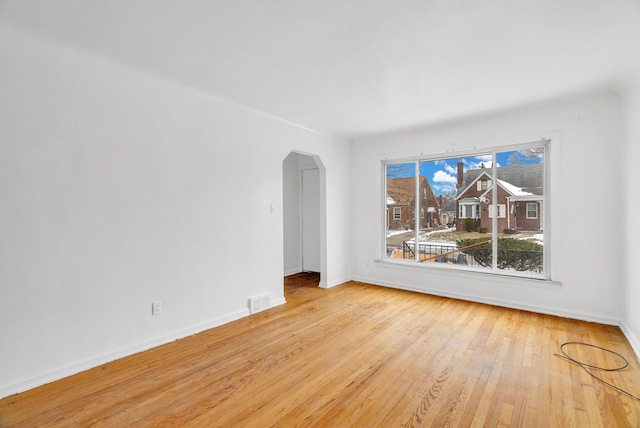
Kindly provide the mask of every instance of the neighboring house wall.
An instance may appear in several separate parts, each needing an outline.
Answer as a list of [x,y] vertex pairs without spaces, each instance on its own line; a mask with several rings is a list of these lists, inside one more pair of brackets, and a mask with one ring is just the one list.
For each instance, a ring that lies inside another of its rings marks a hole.
[[393,230],[414,229],[416,217],[420,228],[434,227],[438,225],[439,206],[438,201],[428,182],[424,176],[419,176],[420,187],[419,194],[419,211],[414,218],[415,210],[415,177],[397,178],[391,178],[387,180],[387,193],[391,202],[387,204],[387,221],[388,229]]
[[[491,215],[492,209],[493,182],[489,174],[483,171],[474,180],[467,184],[465,188],[461,189],[461,194],[457,197],[456,202],[458,217],[456,224],[457,230],[465,230],[467,218],[473,218],[475,230],[483,229],[488,232],[492,231],[493,219]],[[517,201],[510,201],[511,197],[515,196],[498,183],[496,213],[498,217],[497,229],[500,233],[506,229],[537,230],[541,228],[541,204],[538,200],[540,196],[532,195],[530,200],[523,199],[521,195]],[[469,210],[460,207],[464,205],[475,204],[477,208],[469,215]],[[472,171],[472,175],[476,175],[476,171]],[[500,172],[498,168],[498,177]]]
[[[537,230],[541,228],[541,203],[536,201],[520,201],[514,202],[515,206],[515,219],[511,221],[514,226],[510,228],[518,229],[533,230]],[[535,206],[535,210],[532,210],[529,205]],[[535,212],[535,216],[532,216],[533,212]]]
[[[508,213],[507,204],[507,197],[511,195],[502,188],[503,187],[498,186],[498,199],[497,203],[498,207],[497,230],[500,232],[507,228],[507,227],[511,221],[511,225],[515,219],[515,215]],[[492,210],[492,204],[493,200],[491,197],[487,197],[486,202],[480,203],[480,212],[481,214],[479,227],[485,229],[489,232],[493,231],[492,225],[493,219],[490,213]],[[491,194],[493,190],[489,189],[489,194]]]

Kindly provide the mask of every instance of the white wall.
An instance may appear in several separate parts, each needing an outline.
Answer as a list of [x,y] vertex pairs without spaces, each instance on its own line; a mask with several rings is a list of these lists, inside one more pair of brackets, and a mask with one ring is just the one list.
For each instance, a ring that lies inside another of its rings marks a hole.
[[288,275],[300,272],[302,271],[299,222],[300,209],[299,170],[300,156],[296,153],[290,153],[283,163],[283,200],[284,254],[284,274]]
[[638,176],[638,159],[640,159],[640,78],[635,85],[631,85],[626,93],[626,135],[624,184],[621,190],[625,204],[622,216],[624,227],[624,240],[625,281],[627,285],[625,300],[625,306],[626,322],[623,327],[639,358],[640,358],[640,251],[638,247],[640,243],[640,201],[638,197],[636,188],[640,180]]
[[[216,97],[146,75],[88,55],[0,28],[0,285],[0,397],[20,391],[106,361],[248,314],[247,298],[267,292],[275,303],[283,303],[283,160],[292,149],[319,154],[327,170],[327,211],[339,211],[349,203],[348,144],[268,117]],[[336,284],[349,276],[347,228],[348,216],[327,215],[327,282]],[[151,302],[160,299],[165,307],[161,316],[151,317]]]
[[[620,191],[624,161],[620,101],[616,96],[605,93],[594,93],[543,105],[533,106],[520,110],[417,130],[362,139],[352,143],[352,242],[359,243],[352,246],[353,273],[354,279],[380,284],[555,314],[616,324],[622,320],[625,293],[623,256],[624,226],[619,217],[624,201]],[[381,187],[382,183],[380,159],[434,154],[536,140],[546,136],[554,136],[551,151],[551,220],[547,224],[552,240],[545,243],[552,256],[552,276],[562,284],[543,285],[537,281],[459,273],[422,267],[406,268],[379,262],[381,251]]]

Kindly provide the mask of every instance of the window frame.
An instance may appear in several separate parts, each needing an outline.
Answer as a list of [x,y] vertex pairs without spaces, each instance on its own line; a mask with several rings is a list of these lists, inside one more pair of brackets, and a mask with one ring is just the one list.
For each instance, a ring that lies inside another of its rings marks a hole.
[[[537,218],[545,218],[543,264],[543,273],[517,271],[497,269],[496,265],[498,257],[497,244],[492,249],[494,263],[491,269],[482,269],[465,266],[435,263],[418,263],[417,256],[415,260],[391,259],[386,256],[386,235],[382,234],[381,258],[380,262],[420,269],[436,269],[484,275],[494,275],[502,277],[517,277],[525,280],[544,281],[549,283],[562,284],[556,280],[552,279],[551,248],[550,220],[551,216],[551,175],[558,175],[551,167],[553,161],[556,165],[558,155],[557,146],[554,142],[558,137],[555,132],[541,138],[528,140],[524,143],[508,144],[452,152],[448,151],[438,154],[426,155],[422,153],[415,156],[393,159],[387,158],[381,160],[383,189],[382,195],[386,189],[386,165],[415,162],[416,178],[416,197],[419,193],[418,172],[421,162],[438,161],[488,155],[492,156],[492,167],[486,169],[491,173],[491,201],[497,201],[498,191],[499,186],[495,185],[496,167],[496,160],[499,153],[544,147],[543,178],[543,195],[537,206]],[[498,217],[492,217],[492,230],[497,231]],[[504,218],[508,215],[504,206]],[[416,230],[416,243],[418,239],[418,230]],[[460,216],[460,209],[455,213]],[[498,206],[505,204],[492,203]],[[497,211],[500,215],[500,206]]]
[[[460,207],[461,209],[459,214],[459,218],[470,218],[476,220],[481,217],[480,216],[480,205],[481,204],[477,203],[467,202],[469,203],[460,203]],[[467,216],[466,212],[468,207],[471,207],[471,212],[472,210],[471,216]]]
[[402,208],[397,206],[394,206],[393,209],[393,220],[402,220]]
[[[498,212],[498,218],[506,218],[506,204],[497,204]],[[494,204],[492,204],[487,207],[488,209],[488,216],[489,218],[493,218],[493,212]]]
[[[539,217],[539,204],[536,202],[527,202],[526,205],[526,218],[529,219],[538,219]],[[529,206],[535,206],[535,216],[530,216],[529,213],[530,213]]]

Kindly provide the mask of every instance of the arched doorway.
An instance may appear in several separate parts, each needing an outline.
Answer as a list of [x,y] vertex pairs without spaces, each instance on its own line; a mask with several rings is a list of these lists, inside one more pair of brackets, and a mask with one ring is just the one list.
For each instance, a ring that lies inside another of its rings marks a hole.
[[283,210],[284,276],[306,271],[320,272],[319,286],[326,286],[326,226],[325,169],[319,157],[316,155],[293,151],[283,160]]

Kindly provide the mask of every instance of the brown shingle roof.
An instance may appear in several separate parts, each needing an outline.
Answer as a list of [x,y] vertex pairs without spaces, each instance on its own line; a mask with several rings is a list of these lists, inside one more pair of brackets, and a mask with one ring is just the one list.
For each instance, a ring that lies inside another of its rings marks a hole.
[[[387,194],[395,201],[396,205],[409,205],[415,196],[415,177],[406,177],[404,178],[391,178],[387,180]],[[426,178],[420,175],[419,180],[420,180],[420,186]]]

